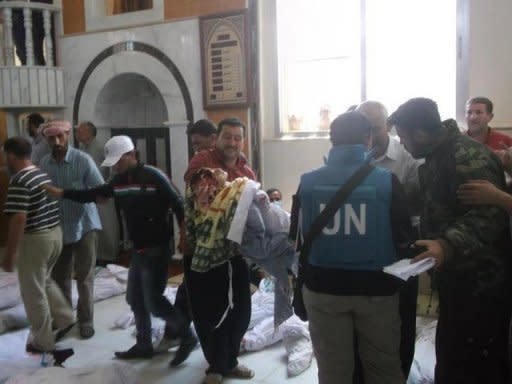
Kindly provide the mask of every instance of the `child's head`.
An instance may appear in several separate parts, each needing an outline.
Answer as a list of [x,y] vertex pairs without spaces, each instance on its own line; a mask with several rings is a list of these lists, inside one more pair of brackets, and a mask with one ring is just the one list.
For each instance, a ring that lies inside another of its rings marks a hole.
[[194,196],[194,198],[201,209],[208,208],[215,198],[218,193],[226,183],[227,175],[222,169],[201,168],[193,174],[190,181],[190,187]]

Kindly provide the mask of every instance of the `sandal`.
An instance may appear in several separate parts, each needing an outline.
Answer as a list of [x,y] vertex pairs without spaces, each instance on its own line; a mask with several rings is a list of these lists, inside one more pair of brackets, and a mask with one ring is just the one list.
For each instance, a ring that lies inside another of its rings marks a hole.
[[239,364],[225,375],[227,377],[243,379],[250,379],[254,377],[255,373],[254,371],[243,365]]

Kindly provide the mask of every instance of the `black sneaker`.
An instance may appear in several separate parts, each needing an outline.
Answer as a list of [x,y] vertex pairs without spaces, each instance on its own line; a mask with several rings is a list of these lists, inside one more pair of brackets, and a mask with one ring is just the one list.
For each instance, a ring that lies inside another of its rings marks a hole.
[[198,343],[197,339],[193,333],[190,328],[189,328],[181,339],[181,342],[173,360],[170,362],[170,366],[177,366],[186,360],[192,351]]
[[136,344],[129,349],[125,351],[117,352],[115,352],[115,357],[119,358],[120,359],[151,359],[153,356],[153,349],[144,349],[140,347]]

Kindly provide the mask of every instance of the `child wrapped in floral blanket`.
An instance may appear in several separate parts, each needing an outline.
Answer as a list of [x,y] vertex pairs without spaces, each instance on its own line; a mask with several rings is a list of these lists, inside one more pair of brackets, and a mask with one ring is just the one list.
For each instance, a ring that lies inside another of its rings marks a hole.
[[187,225],[187,239],[194,247],[191,269],[198,272],[204,272],[227,261],[236,254],[240,254],[262,267],[265,271],[276,279],[274,318],[276,327],[293,314],[290,301],[290,289],[288,277],[288,271],[295,269],[297,260],[293,246],[288,239],[288,230],[289,224],[288,213],[279,207],[270,203],[267,194],[259,188],[260,184],[246,178],[238,178],[230,182],[226,181],[226,173],[221,169],[200,168],[191,178],[186,196],[185,213]]

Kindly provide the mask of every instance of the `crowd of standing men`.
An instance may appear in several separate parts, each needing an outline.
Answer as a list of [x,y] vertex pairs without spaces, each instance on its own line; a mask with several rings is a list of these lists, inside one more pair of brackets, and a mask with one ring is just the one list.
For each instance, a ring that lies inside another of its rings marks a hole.
[[[436,342],[436,383],[506,383],[509,378],[508,329],[510,320],[509,275],[510,228],[508,215],[512,202],[505,190],[505,172],[511,168],[510,140],[488,127],[492,114],[492,103],[486,98],[472,98],[467,105],[468,130],[464,135],[453,120],[442,121],[434,101],[417,97],[403,104],[390,117],[382,103],[369,101],[336,118],[330,125],[331,149],[324,166],[302,175],[291,221],[297,223],[291,236],[300,244],[325,206],[357,170],[370,163],[369,172],[313,240],[303,271],[303,293],[321,384],[344,382],[402,384],[408,375],[414,355],[417,279],[404,283],[382,272],[382,267],[402,258],[433,258],[440,305]],[[101,221],[95,204],[113,198],[124,214],[129,239],[133,242],[126,298],[135,315],[137,339],[133,348],[115,353],[119,359],[148,358],[178,342],[179,348],[170,365],[177,365],[184,361],[198,342],[190,327],[192,319],[208,366],[204,383],[219,384],[226,377],[252,379],[254,372],[237,361],[241,340],[248,327],[251,311],[248,267],[242,253],[226,245],[226,262],[202,272],[192,267],[196,237],[193,200],[184,199],[165,174],[158,169],[140,162],[131,138],[115,135],[105,144],[101,166],[111,168],[114,174],[106,183],[94,159],[84,151],[100,156],[94,141],[96,130],[91,122],[82,123],[76,132],[82,151],[68,145],[72,126],[66,121],[41,121],[36,114],[28,117],[32,144],[22,137],[9,138],[3,145],[11,177],[5,210],[9,217],[9,239],[2,267],[9,272],[17,266],[22,296],[33,334],[26,350],[57,353],[55,343],[76,324],[71,309],[70,278],[76,277],[79,295],[76,317],[81,338],[94,337],[93,278]],[[240,177],[257,178],[242,152],[247,128],[239,119],[227,118],[216,126],[208,120],[199,120],[187,130],[195,153],[184,176],[187,186],[200,168],[220,168],[226,172],[228,182]],[[184,255],[184,281],[172,306],[163,295],[170,258],[169,243],[172,237],[169,211],[174,214],[180,226],[180,248]],[[165,335],[159,346],[152,346],[150,315],[161,317],[166,322]],[[395,127],[401,142],[390,135],[390,128]]]

